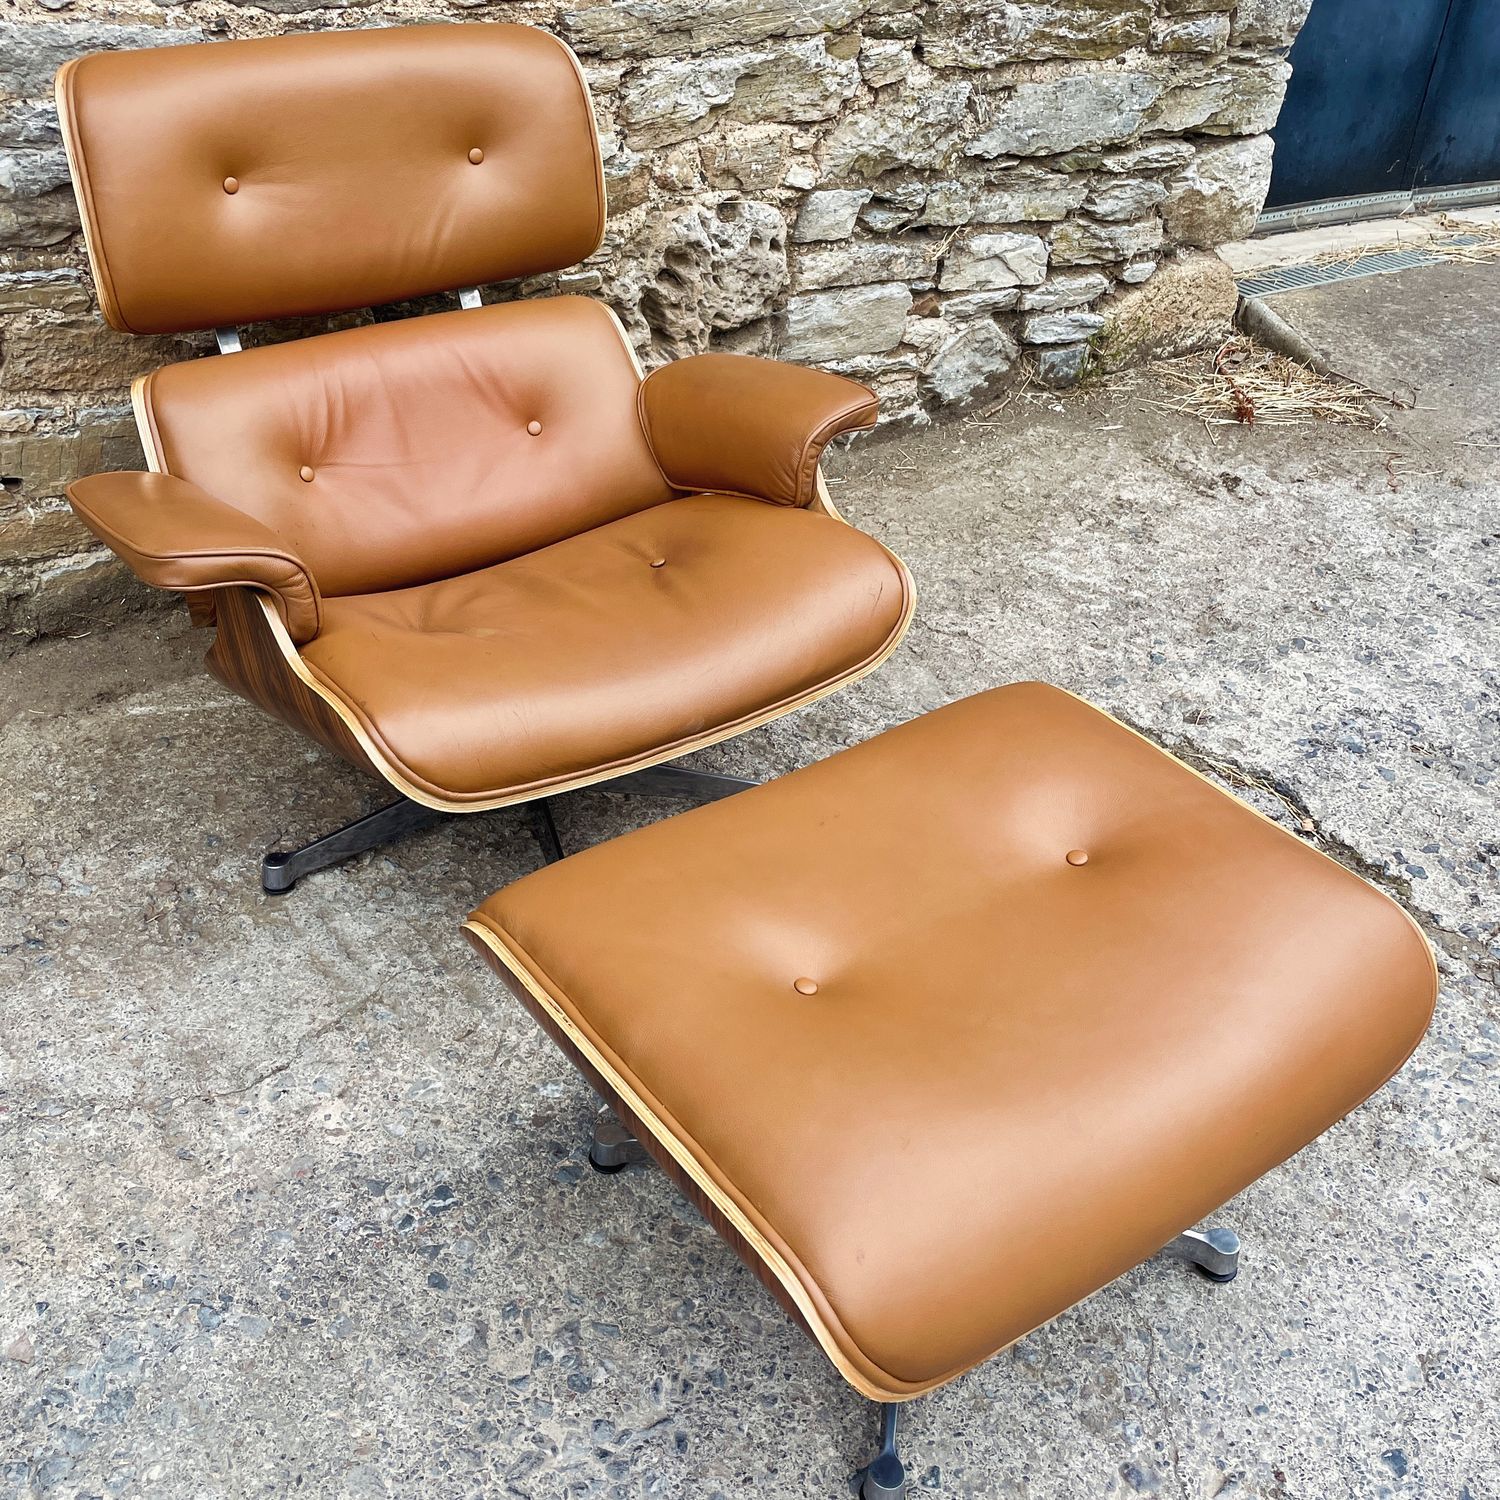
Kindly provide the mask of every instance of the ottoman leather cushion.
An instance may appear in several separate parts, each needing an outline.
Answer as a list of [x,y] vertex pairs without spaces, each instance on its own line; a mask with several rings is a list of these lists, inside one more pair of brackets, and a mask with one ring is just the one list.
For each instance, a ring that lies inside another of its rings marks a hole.
[[773,783],[649,827],[524,878],[483,903],[469,924],[498,962],[597,1067],[766,1263],[842,1373],[868,1395],[898,1399],[941,1384],[1108,1283],[1307,1143],[1377,1089],[1412,1051],[1431,1017],[1436,968],[1417,927],[1386,897],[1099,711],[1055,687],[1021,683],[959,702]]

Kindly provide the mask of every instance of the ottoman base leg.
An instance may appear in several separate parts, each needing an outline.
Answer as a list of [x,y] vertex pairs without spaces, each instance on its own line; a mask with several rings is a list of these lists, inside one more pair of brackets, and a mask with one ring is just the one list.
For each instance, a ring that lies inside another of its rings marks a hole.
[[1219,1283],[1226,1283],[1234,1279],[1239,1270],[1240,1240],[1233,1230],[1222,1227],[1216,1227],[1203,1231],[1189,1230],[1177,1236],[1163,1251],[1169,1258],[1193,1265],[1209,1280]]
[[636,1139],[607,1106],[600,1110],[595,1119],[588,1157],[590,1165],[595,1171],[605,1174],[613,1174],[634,1163],[645,1161],[647,1154]]
[[901,1500],[905,1495],[905,1470],[897,1450],[897,1422],[900,1406],[894,1403],[882,1405],[881,1449],[865,1472],[860,1491],[860,1500]]

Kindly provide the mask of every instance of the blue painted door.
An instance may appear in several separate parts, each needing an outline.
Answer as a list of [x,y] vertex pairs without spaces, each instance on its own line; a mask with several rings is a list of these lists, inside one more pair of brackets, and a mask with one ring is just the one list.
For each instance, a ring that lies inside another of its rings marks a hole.
[[1314,0],[1309,17],[1291,52],[1293,75],[1275,135],[1276,153],[1268,207],[1500,179],[1500,0]]
[[1417,188],[1457,185],[1500,180],[1500,0],[1453,0],[1444,34],[1433,70],[1412,156],[1412,185]]

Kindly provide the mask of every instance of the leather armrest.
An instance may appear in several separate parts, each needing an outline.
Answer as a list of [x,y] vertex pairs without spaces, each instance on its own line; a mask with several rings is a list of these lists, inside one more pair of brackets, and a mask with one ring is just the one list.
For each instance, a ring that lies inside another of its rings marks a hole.
[[818,460],[835,434],[874,425],[879,401],[867,387],[843,377],[792,364],[746,356],[711,353],[687,357],[657,369],[642,382],[637,402],[646,439],[667,481],[678,489],[742,494],[789,506],[806,506],[813,498]]
[[80,519],[148,585],[186,592],[236,585],[260,588],[273,595],[291,638],[300,645],[316,636],[321,624],[321,597],[309,569],[267,525],[184,480],[159,473],[115,472],[82,478],[66,488],[67,498]]

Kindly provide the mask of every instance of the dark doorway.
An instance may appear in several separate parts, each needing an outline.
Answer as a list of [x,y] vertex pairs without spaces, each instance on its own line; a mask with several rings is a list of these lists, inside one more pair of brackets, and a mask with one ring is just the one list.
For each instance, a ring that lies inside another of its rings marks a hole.
[[1500,0],[1316,0],[1291,54],[1293,76],[1275,134],[1276,152],[1268,208],[1500,180]]

